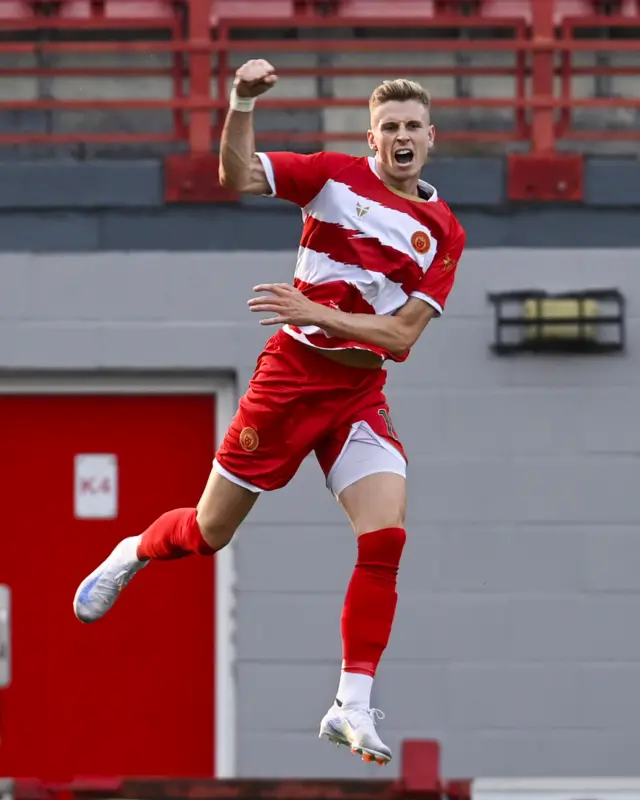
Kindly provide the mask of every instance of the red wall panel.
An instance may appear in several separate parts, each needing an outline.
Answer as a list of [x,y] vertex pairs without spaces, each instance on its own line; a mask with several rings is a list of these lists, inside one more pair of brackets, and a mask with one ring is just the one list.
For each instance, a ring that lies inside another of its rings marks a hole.
[[[3,512],[0,536],[0,582],[12,587],[12,684],[0,692],[0,774],[61,780],[90,775],[150,775],[209,776],[213,774],[214,680],[214,573],[212,560],[191,558],[175,562],[151,564],[135,578],[106,618],[92,625],[81,625],[72,613],[72,601],[77,585],[122,537],[138,533],[165,510],[196,504],[209,472],[214,452],[214,400],[203,396],[0,396],[0,482]],[[73,480],[74,456],[79,453],[114,453],[119,464],[119,513],[114,520],[82,520],[74,519]]]

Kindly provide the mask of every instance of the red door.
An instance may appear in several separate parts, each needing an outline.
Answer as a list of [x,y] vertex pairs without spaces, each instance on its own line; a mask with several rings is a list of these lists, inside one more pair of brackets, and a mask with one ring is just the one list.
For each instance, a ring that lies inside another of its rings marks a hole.
[[[10,586],[12,597],[12,679],[8,688],[0,690],[0,775],[68,781],[75,776],[127,776],[134,775],[213,776],[214,678],[214,593],[212,560],[192,558],[150,565],[134,579],[110,613],[100,622],[84,626],[73,616],[72,601],[78,582],[96,566],[122,537],[138,533],[167,509],[195,505],[209,473],[214,452],[214,401],[204,396],[8,396],[0,397],[2,528],[0,532],[0,583]],[[77,519],[74,515],[74,459],[77,454],[115,454],[118,466],[117,517],[110,519]]]

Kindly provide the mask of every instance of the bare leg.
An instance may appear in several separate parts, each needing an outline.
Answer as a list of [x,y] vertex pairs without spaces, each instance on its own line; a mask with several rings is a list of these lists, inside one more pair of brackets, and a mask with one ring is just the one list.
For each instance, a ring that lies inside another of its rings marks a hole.
[[402,476],[392,473],[379,473],[365,477],[343,490],[339,497],[339,502],[345,511],[357,536],[384,528],[403,527],[406,513],[406,481]]
[[203,538],[212,549],[216,551],[227,545],[258,499],[259,493],[247,489],[232,482],[212,469],[205,488],[196,508],[196,519]]

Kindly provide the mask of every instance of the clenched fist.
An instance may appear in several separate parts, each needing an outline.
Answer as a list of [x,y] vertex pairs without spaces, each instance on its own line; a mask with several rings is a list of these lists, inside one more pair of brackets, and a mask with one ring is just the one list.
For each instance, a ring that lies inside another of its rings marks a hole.
[[261,59],[254,59],[248,61],[239,68],[236,72],[234,83],[235,90],[238,97],[250,98],[257,97],[270,89],[277,82],[277,76],[275,73],[275,69],[268,61]]

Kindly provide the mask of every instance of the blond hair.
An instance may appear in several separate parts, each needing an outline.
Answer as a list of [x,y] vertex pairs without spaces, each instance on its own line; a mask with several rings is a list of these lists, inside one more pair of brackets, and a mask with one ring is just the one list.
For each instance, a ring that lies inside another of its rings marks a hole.
[[369,104],[370,111],[382,104],[391,101],[405,101],[414,100],[419,102],[430,110],[431,99],[428,91],[417,82],[406,79],[386,80],[376,88],[372,93],[370,97]]

